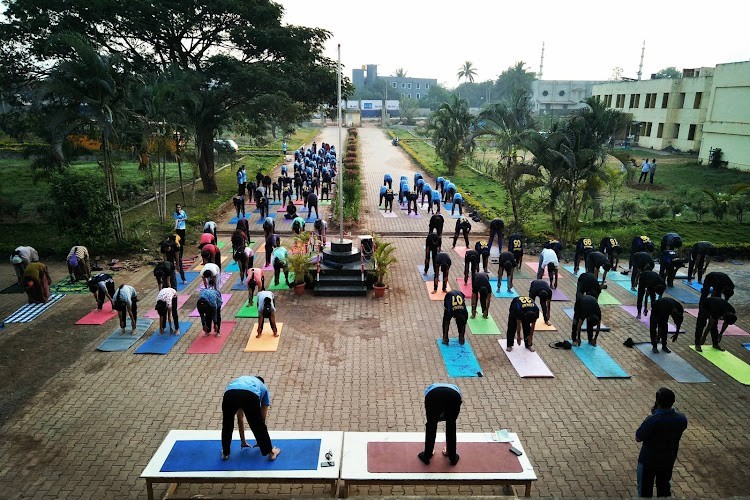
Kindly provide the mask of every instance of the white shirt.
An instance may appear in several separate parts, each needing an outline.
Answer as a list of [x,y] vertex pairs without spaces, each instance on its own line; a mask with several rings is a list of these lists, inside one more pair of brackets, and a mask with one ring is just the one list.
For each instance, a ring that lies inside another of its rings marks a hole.
[[271,299],[271,308],[272,312],[275,312],[274,294],[271,291],[265,290],[258,293],[258,309],[262,311],[266,297]]
[[171,307],[173,299],[177,296],[177,291],[172,288],[164,288],[159,291],[157,297],[157,301],[164,301],[167,305],[167,306]]
[[206,270],[210,272],[211,276],[215,277],[219,275],[220,271],[219,266],[213,263],[208,263],[203,266],[203,270],[201,272],[202,275]]
[[137,292],[133,286],[127,285],[122,285],[116,292],[113,298],[115,301],[119,298],[125,302],[128,306],[132,306],[132,299],[137,297]]
[[213,221],[209,221],[204,224],[203,231],[209,230],[212,232],[216,231],[216,223]]
[[543,249],[540,255],[540,262],[542,267],[544,268],[551,263],[556,267],[559,267],[559,260],[556,253],[553,249]]

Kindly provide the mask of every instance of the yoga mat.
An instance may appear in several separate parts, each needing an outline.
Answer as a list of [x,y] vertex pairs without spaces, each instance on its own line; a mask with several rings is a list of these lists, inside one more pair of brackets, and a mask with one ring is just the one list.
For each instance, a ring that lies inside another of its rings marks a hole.
[[553,289],[552,291],[552,295],[551,300],[554,301],[568,301],[570,300],[561,290],[557,289]]
[[557,331],[557,328],[553,325],[545,325],[543,317],[540,316],[537,320],[535,324],[535,332],[540,331]]
[[117,315],[117,311],[113,311],[111,303],[105,301],[101,310],[94,309],[76,322],[75,325],[102,325]]
[[[16,282],[9,286],[1,290],[0,289],[0,294],[24,293],[25,291],[22,285],[21,284]],[[57,291],[59,290],[55,290],[53,291]],[[68,279],[70,278],[65,278]],[[52,287],[51,290],[52,292]]]
[[434,274],[432,270],[432,266],[428,267],[428,271],[427,275],[423,274],[424,268],[424,266],[420,264],[417,264],[416,267],[420,277],[426,282],[432,282],[434,279]]
[[490,283],[493,295],[498,298],[514,298],[519,296],[514,287],[509,293],[507,290],[507,280],[503,279],[501,285],[499,293],[497,290],[497,278],[494,279],[490,279]]
[[283,323],[276,323],[278,335],[280,336],[274,338],[270,323],[267,319],[264,323],[262,336],[260,338],[256,338],[258,326],[257,322],[250,331],[250,337],[243,352],[273,352],[277,351],[280,338],[282,333]]
[[519,346],[514,342],[513,350],[509,353],[506,349],[507,345],[507,339],[498,339],[501,348],[521,378],[554,378],[553,374],[537,353],[531,351],[524,346]]
[[[220,288],[226,283],[231,281],[232,277],[232,273],[230,272],[221,272],[219,280],[219,284],[218,288]],[[200,291],[206,288],[204,286],[202,279],[198,286],[197,290]]]
[[437,339],[437,343],[445,364],[449,377],[478,377],[483,376],[478,362],[468,341],[462,346],[458,343],[458,339],[451,338],[448,347],[442,343],[442,339]]
[[414,219],[420,219],[424,217],[421,214],[417,213],[409,213],[411,214],[407,214],[407,218]]
[[[289,290],[290,288],[286,283],[284,277],[283,272],[280,272],[279,279],[279,285],[274,284],[274,278],[272,277],[266,284],[266,289],[274,291],[283,290]],[[294,273],[289,271],[289,282],[293,284],[294,282]]]
[[602,290],[599,296],[598,301],[599,305],[619,305],[622,303],[613,296],[606,290]]
[[610,271],[607,275],[607,280],[609,281],[618,282],[620,281],[630,283],[631,279],[630,275],[626,275],[621,273],[622,272],[614,272]]
[[319,205],[324,206],[330,206],[332,202],[330,201],[332,200],[319,200]]
[[[222,299],[222,303],[221,310],[223,310],[232,296],[232,294],[231,293],[227,294],[223,293],[221,295]],[[197,307],[192,311],[190,312],[188,316],[191,317],[200,317],[200,313],[198,311]],[[179,302],[179,297],[178,300]]]
[[580,347],[573,346],[572,350],[583,364],[589,369],[596,378],[631,378],[608,354],[601,346],[592,346],[585,341],[583,341]]
[[191,285],[194,280],[197,279],[200,273],[195,271],[186,271],[185,274],[186,282],[184,285],[181,280],[178,276],[178,282],[174,288],[178,291],[184,291],[187,287]]
[[463,259],[465,258],[465,254],[467,250],[467,248],[462,246],[456,246],[458,247],[453,247],[453,251],[457,254]]
[[[529,262],[528,261],[524,263],[527,267],[527,268],[533,272],[534,276],[537,276],[538,268],[538,261],[535,261]],[[547,275],[547,270],[545,267],[543,270],[543,276]],[[535,279],[539,279],[541,278],[537,278]]]
[[[317,470],[321,443],[321,439],[273,439],[273,445],[281,449],[281,453],[276,460],[270,461],[267,456],[262,456],[259,448],[253,448],[256,443],[253,439],[246,439],[251,448],[241,448],[240,440],[232,440],[230,458],[226,460],[221,460],[221,440],[185,440],[176,441],[161,468],[160,472],[243,471],[280,471]],[[251,432],[247,429],[248,434],[252,436]]]
[[676,283],[676,286],[667,289],[667,293],[676,299],[686,304],[698,304],[699,302],[700,296],[691,289],[680,284],[681,283]]
[[[235,224],[238,222],[240,218],[236,216],[233,216],[229,221],[230,224]],[[246,213],[242,218],[247,219],[249,219],[253,216]]]
[[468,284],[464,284],[463,276],[459,278],[456,278],[457,285],[459,286],[459,290],[464,294],[467,299],[470,299],[472,292],[472,283],[470,278],[467,283]]
[[[574,272],[574,265],[570,264],[571,265],[564,265],[561,267],[570,273],[575,276],[577,276]],[[585,272],[585,270],[583,266],[579,268],[579,273],[584,272]]]
[[667,354],[660,350],[658,354],[653,353],[651,343],[647,342],[636,343],[634,347],[651,360],[678,382],[685,383],[707,383],[711,381],[708,378],[673,351]]
[[742,345],[745,349],[750,350],[750,343],[743,343]]
[[[190,298],[190,295],[184,294],[178,294],[177,299],[178,309],[182,307]],[[159,319],[159,314],[154,308],[143,315],[144,318],[153,319]]]
[[65,296],[65,294],[51,294],[47,302],[39,304],[26,304],[22,306],[4,320],[3,323],[25,323],[30,322]]
[[[573,306],[568,308],[563,308],[563,312],[572,320],[574,315],[574,310]],[[602,322],[600,326],[600,332],[610,331],[610,327],[607,326]],[[587,322],[584,318],[581,329],[584,334],[587,327]]]
[[449,209],[447,210],[446,211],[446,215],[450,216],[453,219],[459,219],[464,216],[458,212],[457,211],[452,214],[451,214]]
[[71,281],[69,276],[56,283],[55,285],[51,286],[50,291],[53,293],[78,294],[87,294],[91,293],[87,286],[85,281],[81,281],[75,282]]
[[[637,318],[637,306],[626,306],[624,305],[620,307],[632,316]],[[650,328],[650,315],[646,316],[642,315],[642,316],[639,320],[642,324]],[[670,321],[668,323],[668,333],[673,334],[676,330],[676,326]],[[686,333],[682,329],[680,333]]]
[[434,455],[429,465],[423,464],[416,456],[424,450],[424,442],[367,442],[367,472],[372,473],[416,473],[420,474],[457,473],[521,473],[523,469],[518,457],[509,451],[512,443],[486,442],[458,442],[457,447],[461,459],[455,466],[451,466],[448,458],[443,456],[441,451],[445,444],[440,442],[436,443]]
[[225,267],[225,271],[230,272],[239,272],[240,270],[239,266],[237,262],[233,260],[230,264]]
[[[750,385],[750,365],[726,351],[723,352],[708,346],[702,346],[702,352],[697,353],[723,371],[728,375],[744,385]],[[695,346],[691,345],[690,348],[695,350]]]
[[385,218],[394,218],[398,217],[395,213],[391,212],[387,212],[382,210],[379,210],[379,213]]
[[703,284],[696,281],[693,281],[690,283],[685,282],[686,285],[691,288],[697,291],[698,292],[702,292]]
[[[739,327],[735,324],[736,325],[729,325],[723,336],[750,336],[750,334]],[[684,312],[694,317],[698,318],[699,309],[695,308],[684,308]]]
[[[259,218],[259,219],[256,223],[256,224],[261,225],[264,223],[266,218]],[[276,213],[272,212],[271,212],[266,216],[269,217],[275,220]]]
[[632,295],[636,297],[637,297],[637,290],[632,290],[630,281],[624,282],[626,281],[614,281],[614,283],[627,291]]
[[248,300],[244,301],[243,305],[237,313],[235,317],[238,318],[257,318],[259,313],[257,307],[257,295],[254,295],[252,305],[248,305]]
[[154,320],[141,318],[137,319],[135,332],[132,334],[129,333],[130,320],[126,321],[126,328],[125,333],[121,333],[121,329],[119,327],[106,339],[97,347],[97,350],[105,352],[126,351],[136,343],[148,330],[154,322]]
[[269,263],[268,265],[264,265],[261,269],[263,271],[272,271],[274,270],[273,266]]
[[180,339],[184,337],[186,333],[193,324],[190,322],[180,321],[180,335],[173,335],[170,330],[168,324],[165,328],[164,334],[160,335],[158,325],[154,332],[135,352],[135,354],[155,354],[164,355],[168,353],[171,349]]
[[217,337],[213,331],[207,336],[202,328],[200,328],[198,335],[191,344],[186,352],[188,354],[218,354],[228,339],[233,329],[237,323],[233,321],[222,321],[221,326],[221,334]]
[[218,241],[217,243],[217,247],[220,249],[224,249],[227,243],[226,241]]
[[[426,287],[428,294],[429,299],[433,301],[443,301],[447,292],[442,292],[442,281],[438,283],[438,289],[436,293],[432,294],[434,287],[434,282],[425,282]],[[449,284],[446,289],[448,292],[452,290]]]
[[490,314],[486,320],[478,311],[476,318],[469,318],[467,323],[473,335],[498,335],[502,333]]

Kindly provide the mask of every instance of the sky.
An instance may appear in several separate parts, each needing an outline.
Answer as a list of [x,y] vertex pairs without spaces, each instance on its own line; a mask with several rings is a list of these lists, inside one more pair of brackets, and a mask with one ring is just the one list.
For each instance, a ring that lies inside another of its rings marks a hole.
[[750,38],[742,0],[683,1],[667,0],[630,0],[626,2],[570,0],[565,1],[435,0],[275,0],[285,8],[284,23],[323,28],[333,33],[326,46],[325,56],[337,60],[336,46],[340,43],[343,74],[351,79],[351,69],[377,63],[379,76],[393,75],[398,67],[405,69],[408,77],[437,78],[439,83],[453,89],[458,83],[456,74],[465,61],[471,61],[476,69],[475,82],[494,79],[518,61],[524,61],[527,70],[539,73],[542,42],[545,46],[543,80],[610,80],[615,66],[623,69],[622,76],[636,78],[644,41],[643,79],[671,65],[679,70],[750,60]]

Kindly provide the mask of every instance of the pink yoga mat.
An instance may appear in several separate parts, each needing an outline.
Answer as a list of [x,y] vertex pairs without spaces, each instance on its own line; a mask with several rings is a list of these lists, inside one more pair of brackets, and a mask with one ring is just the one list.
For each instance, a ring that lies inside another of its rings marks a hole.
[[464,258],[466,253],[467,249],[466,247],[458,246],[459,247],[454,247],[453,250],[462,258]]
[[[231,293],[226,294],[222,293],[221,295],[222,299],[222,305],[221,309],[223,310],[229,300],[231,299],[232,295]],[[189,317],[200,317],[200,315],[196,307],[189,315]]]
[[513,350],[509,353],[506,349],[507,343],[507,339],[497,339],[502,349],[521,378],[554,378],[553,374],[542,360],[538,353],[529,351],[523,344],[519,347],[514,340]]
[[[222,272],[220,275],[219,283],[217,288],[221,288],[224,284],[232,280],[232,273],[230,272]],[[200,291],[204,289],[205,288],[203,284],[202,278],[198,278],[201,280],[199,283],[197,290]]]
[[111,303],[105,302],[101,310],[94,309],[89,313],[75,323],[77,325],[102,325],[117,315],[117,311],[112,310]]
[[[637,306],[621,306],[622,309],[627,312],[633,317],[637,317]],[[650,328],[650,321],[651,317],[650,314],[646,316],[643,315],[639,320],[641,323]],[[670,321],[668,324],[668,333],[675,333],[677,327]]]
[[[177,297],[178,309],[182,307],[190,298],[190,295],[186,294],[179,294]],[[143,315],[144,318],[155,319],[159,318],[158,312],[154,308]]]
[[553,289],[553,291],[551,299],[553,301],[566,301],[570,300],[563,292],[558,289]]
[[455,278],[460,290],[464,295],[468,299],[470,299],[472,292],[472,282],[470,278],[465,286],[464,282],[463,277]]
[[[724,335],[731,336],[750,336],[750,334],[742,329],[735,325],[730,325],[725,332]],[[684,311],[692,316],[697,318],[699,309],[695,308],[688,309]]]
[[509,451],[511,444],[495,442],[457,442],[457,452],[460,456],[460,460],[455,466],[451,466],[448,458],[443,456],[441,451],[445,443],[435,443],[435,453],[429,465],[426,465],[417,458],[418,454],[424,450],[424,442],[367,442],[367,469],[369,473],[521,473],[523,469],[518,457]]
[[214,354],[219,353],[221,349],[228,339],[237,323],[233,321],[222,321],[221,328],[221,335],[217,338],[213,332],[206,337],[202,328],[199,329],[198,337],[195,339],[186,352],[188,354]]

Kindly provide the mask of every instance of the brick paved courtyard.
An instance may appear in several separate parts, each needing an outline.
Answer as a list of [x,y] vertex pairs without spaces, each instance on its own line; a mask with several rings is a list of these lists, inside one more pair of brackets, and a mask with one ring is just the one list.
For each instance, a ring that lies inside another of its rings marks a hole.
[[[385,171],[411,178],[415,168],[378,128],[360,128],[366,186],[364,226],[388,236],[396,244],[398,261],[386,299],[295,296],[289,291],[277,292],[278,320],[285,324],[277,353],[243,353],[254,319],[241,319],[219,354],[208,355],[185,353],[200,329],[197,320],[184,338],[165,356],[97,352],[95,347],[116,328],[115,320],[101,326],[72,326],[94,305],[90,295],[70,295],[31,324],[8,324],[0,333],[0,350],[12,350],[16,336],[77,336],[91,339],[74,362],[55,373],[23,407],[9,416],[0,429],[0,498],[143,498],[146,485],[139,475],[169,429],[220,429],[220,402],[226,382],[242,374],[263,374],[273,396],[268,428],[279,430],[424,431],[422,390],[433,381],[450,381],[459,384],[465,398],[458,424],[458,432],[489,432],[503,427],[519,434],[539,477],[531,494],[548,497],[634,497],[638,448],[633,432],[649,412],[656,389],[665,385],[677,392],[677,406],[690,420],[672,482],[675,496],[711,498],[750,495],[750,475],[741,471],[750,450],[750,391],[689,349],[695,319],[686,315],[684,327],[689,333],[670,347],[712,380],[706,384],[679,384],[636,350],[623,347],[623,339],[647,340],[648,330],[618,306],[603,306],[604,320],[613,330],[600,335],[600,343],[630,375],[630,379],[596,380],[571,352],[551,349],[546,344],[569,337],[570,321],[561,311],[561,302],[553,303],[552,321],[559,331],[537,333],[536,342],[540,355],[555,375],[554,379],[520,379],[494,336],[467,335],[483,371],[483,378],[449,379],[435,341],[440,335],[441,303],[431,301],[414,265],[423,261],[423,245],[428,219],[384,218],[377,212],[377,191]],[[311,487],[229,485],[188,490],[204,494],[325,494]],[[490,488],[393,488],[356,489],[354,494],[500,494]],[[149,265],[134,273],[118,273],[117,280],[135,285],[141,296],[141,312],[151,309],[156,293]],[[732,303],[741,304],[739,326],[749,330],[747,282],[742,282]],[[502,330],[506,331],[508,299],[493,299],[490,312]],[[0,295],[0,316],[5,317],[25,302],[25,295]],[[741,347],[744,337],[724,337],[722,345],[735,355],[750,363],[750,352]],[[561,270],[560,289],[573,298],[576,279]],[[223,319],[233,319],[242,302],[241,291],[224,308]],[[634,297],[616,285],[608,290],[624,304],[634,304]],[[463,262],[452,250],[451,284],[462,273]],[[45,370],[47,356],[54,355],[41,344],[35,352],[39,370]],[[749,266],[711,265],[747,276]],[[335,143],[336,130],[328,127],[317,140]],[[195,305],[197,293],[180,311],[182,320]],[[52,267],[54,282],[66,274],[60,265]],[[516,290],[527,291],[529,279],[516,279]],[[486,235],[483,224],[475,224],[472,233]],[[5,265],[2,286],[13,282]],[[444,233],[452,233],[454,222],[447,217]]]

